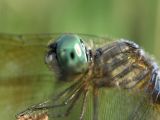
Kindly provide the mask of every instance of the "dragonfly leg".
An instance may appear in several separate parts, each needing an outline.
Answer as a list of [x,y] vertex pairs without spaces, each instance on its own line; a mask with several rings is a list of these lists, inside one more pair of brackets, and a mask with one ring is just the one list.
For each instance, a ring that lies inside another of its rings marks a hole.
[[66,105],[75,98],[78,93],[79,95],[79,91],[80,92],[82,88],[81,84],[79,87],[78,85],[78,89],[77,87],[73,92],[72,90],[73,93],[66,98],[62,103],[55,105],[52,106],[56,107],[61,107]]
[[72,91],[77,87],[75,86],[78,86],[81,82],[82,81],[77,81],[77,82],[73,84],[69,87],[64,90],[53,98],[53,101],[55,101],[59,99],[64,95],[71,92]]
[[17,114],[16,117],[17,118],[21,117],[20,116],[28,115],[29,114],[33,114],[31,113],[35,111],[39,110],[37,109],[36,110],[37,106],[41,106],[41,108],[41,109],[38,109],[40,110],[45,110],[47,108],[43,107],[42,106],[45,106],[46,103],[48,103],[47,99],[45,102],[38,104],[32,106]]
[[75,96],[71,102],[70,106],[68,108],[65,113],[62,114],[52,115],[53,118],[65,117],[69,115],[70,113],[70,112],[74,106],[74,105],[80,96],[83,91],[81,88],[80,90]]
[[96,87],[94,87],[93,94],[93,120],[98,120],[98,110],[99,112],[98,107],[99,109],[98,100],[98,88]]
[[80,115],[80,120],[83,120],[84,114],[86,109],[86,105],[87,101],[85,100],[87,100],[88,90],[86,90],[84,94],[82,106],[82,109]]
[[[18,118],[20,116],[21,116],[32,113],[32,112],[42,110],[52,109],[56,107],[60,107],[68,104],[75,96],[80,89],[81,85],[81,83],[79,86],[80,81],[76,82],[78,83],[75,83],[68,88],[63,91],[59,94],[53,99],[49,100],[46,100],[45,102],[38,104],[32,106],[28,108],[15,116]],[[57,105],[51,105],[50,102],[53,104],[52,102],[57,100],[61,98],[63,95],[69,93],[67,92],[72,92],[72,94],[68,97],[61,103]],[[76,87],[77,86],[79,87]]]

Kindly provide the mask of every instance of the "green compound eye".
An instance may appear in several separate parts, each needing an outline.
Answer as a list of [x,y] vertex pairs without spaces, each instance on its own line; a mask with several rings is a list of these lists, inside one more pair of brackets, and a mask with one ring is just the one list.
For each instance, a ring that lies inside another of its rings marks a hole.
[[87,65],[87,51],[83,42],[80,38],[79,36],[70,34],[65,34],[67,35],[63,35],[59,37],[56,43],[57,43],[56,48],[56,50],[57,60],[60,67],[64,72],[79,73],[84,71],[85,69],[86,71]]

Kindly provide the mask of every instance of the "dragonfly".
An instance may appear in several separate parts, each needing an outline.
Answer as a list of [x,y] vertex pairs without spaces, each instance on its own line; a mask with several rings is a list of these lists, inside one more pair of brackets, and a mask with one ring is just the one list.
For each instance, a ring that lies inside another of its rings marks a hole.
[[[21,65],[25,68],[24,63],[29,63],[33,65],[30,69],[29,65],[23,72],[24,75],[36,75],[45,74],[40,70],[38,68],[38,59],[44,59],[44,63],[40,64],[47,64],[42,69],[48,68],[51,72],[49,74],[45,73],[46,76],[52,73],[55,78],[55,87],[53,92],[53,96],[37,104],[31,106],[16,115],[17,119],[22,120],[32,119],[35,120],[40,118],[33,115],[48,116],[47,118],[55,120],[104,120],[108,119],[113,120],[134,120],[151,119],[155,120],[160,118],[159,111],[160,95],[160,77],[159,68],[156,62],[138,45],[134,42],[122,39],[113,39],[91,35],[68,33],[63,34],[28,34],[24,35],[4,34],[0,35],[1,42],[0,43],[8,46],[7,48],[2,46],[1,50],[16,50],[18,55],[19,56],[23,55],[26,57],[14,57],[12,60],[17,62],[22,61]],[[6,56],[6,60],[9,57],[13,58],[11,55]],[[34,58],[30,57],[34,55]],[[22,48],[23,52],[21,53]]]

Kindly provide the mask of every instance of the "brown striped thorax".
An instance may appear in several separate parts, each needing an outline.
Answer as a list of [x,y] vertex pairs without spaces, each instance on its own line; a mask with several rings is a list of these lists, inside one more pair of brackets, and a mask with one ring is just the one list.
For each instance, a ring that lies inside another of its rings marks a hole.
[[157,65],[147,54],[147,53],[135,43],[131,41],[125,40],[120,40],[112,43],[96,50],[96,54],[94,56],[95,71],[93,72],[98,76],[95,76],[95,84],[100,87],[104,87],[108,86],[113,87],[118,87],[128,89],[143,89],[147,91],[150,91],[152,97],[155,102],[159,102],[160,96],[160,82],[159,69]]

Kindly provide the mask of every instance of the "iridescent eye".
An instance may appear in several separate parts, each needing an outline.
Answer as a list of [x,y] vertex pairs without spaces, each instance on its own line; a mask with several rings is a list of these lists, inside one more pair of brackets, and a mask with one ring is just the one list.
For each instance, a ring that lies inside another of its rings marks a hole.
[[[55,44],[57,45],[56,47],[56,51],[53,53],[56,54],[57,58],[57,61],[60,68],[61,66],[62,71],[65,72],[70,72],[70,75],[72,72],[73,76],[75,73],[79,73],[84,71],[88,64],[87,61],[87,57],[86,50],[81,46],[83,46],[79,38],[80,37],[76,35],[66,34],[61,36],[57,39]],[[51,51],[53,51],[52,48]],[[52,42],[51,44],[53,44]]]

